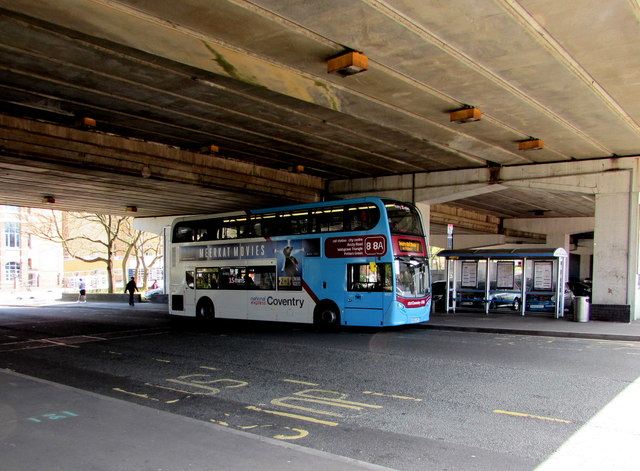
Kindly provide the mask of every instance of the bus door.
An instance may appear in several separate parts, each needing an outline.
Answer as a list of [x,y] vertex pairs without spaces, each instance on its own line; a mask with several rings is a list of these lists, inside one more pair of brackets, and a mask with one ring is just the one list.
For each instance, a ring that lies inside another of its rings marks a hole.
[[185,269],[184,298],[184,309],[185,313],[195,313],[196,292],[195,285],[195,267],[191,266],[187,266]]
[[345,296],[344,313],[342,323],[348,325],[373,326],[382,324],[385,300],[385,291],[384,272],[387,264],[379,264],[373,262],[369,263],[347,265],[347,291]]

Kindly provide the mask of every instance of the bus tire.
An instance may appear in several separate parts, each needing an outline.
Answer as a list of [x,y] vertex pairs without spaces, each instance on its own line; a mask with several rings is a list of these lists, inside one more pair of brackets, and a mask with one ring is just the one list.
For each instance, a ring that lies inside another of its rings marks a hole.
[[215,317],[215,310],[214,305],[210,298],[206,297],[202,297],[198,302],[196,308],[196,317],[200,319],[207,320],[213,320]]
[[331,330],[337,328],[340,324],[340,312],[335,303],[327,301],[328,302],[322,302],[317,305],[314,311],[314,325],[321,330]]

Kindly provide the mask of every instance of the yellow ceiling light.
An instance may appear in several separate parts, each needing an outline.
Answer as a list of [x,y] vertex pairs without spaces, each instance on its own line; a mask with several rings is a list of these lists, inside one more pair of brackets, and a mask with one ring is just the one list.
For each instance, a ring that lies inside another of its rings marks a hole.
[[211,144],[200,148],[200,153],[210,154],[214,154],[219,153],[220,148],[216,145]]
[[349,51],[338,56],[331,58],[327,61],[327,73],[334,73],[344,77],[356,74],[368,70],[368,60],[367,56],[359,52],[353,51]]
[[535,138],[530,138],[530,139],[519,141],[519,150],[524,151],[535,150],[539,150],[544,148],[544,144],[543,140]]
[[80,126],[83,128],[88,129],[92,129],[96,127],[97,123],[95,119],[88,117],[82,117],[80,120]]
[[482,112],[479,108],[471,107],[465,107],[460,109],[456,110],[450,112],[450,121],[461,124],[470,122],[479,121],[482,117]]

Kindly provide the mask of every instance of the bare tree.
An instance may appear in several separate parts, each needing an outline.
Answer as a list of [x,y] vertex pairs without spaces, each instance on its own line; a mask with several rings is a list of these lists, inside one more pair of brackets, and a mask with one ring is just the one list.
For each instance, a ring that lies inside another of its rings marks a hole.
[[74,258],[90,263],[102,262],[106,265],[109,294],[114,292],[113,271],[114,259],[117,252],[118,237],[127,218],[125,217],[102,214],[64,213],[52,210],[49,215],[37,217],[29,224],[29,232],[34,235],[43,239],[61,243],[66,254]]
[[147,232],[139,231],[133,228],[129,219],[123,226],[118,238],[123,251],[122,266],[123,279],[127,279],[126,268],[131,257],[135,257],[136,267],[136,275],[142,267],[142,277],[141,290],[147,290],[148,286],[150,267],[154,265],[158,260],[162,258],[162,239],[159,235]]

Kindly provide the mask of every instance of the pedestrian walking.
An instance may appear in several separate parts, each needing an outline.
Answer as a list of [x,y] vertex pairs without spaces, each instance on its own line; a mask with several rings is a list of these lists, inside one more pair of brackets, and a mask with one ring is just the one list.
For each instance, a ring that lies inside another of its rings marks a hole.
[[134,295],[135,291],[139,291],[136,284],[134,277],[131,277],[130,281],[127,284],[125,288],[125,293],[129,291],[129,304],[130,306],[134,306]]
[[85,282],[81,279],[79,279],[79,284],[78,286],[79,290],[79,294],[77,302],[82,302],[86,303],[86,286]]

